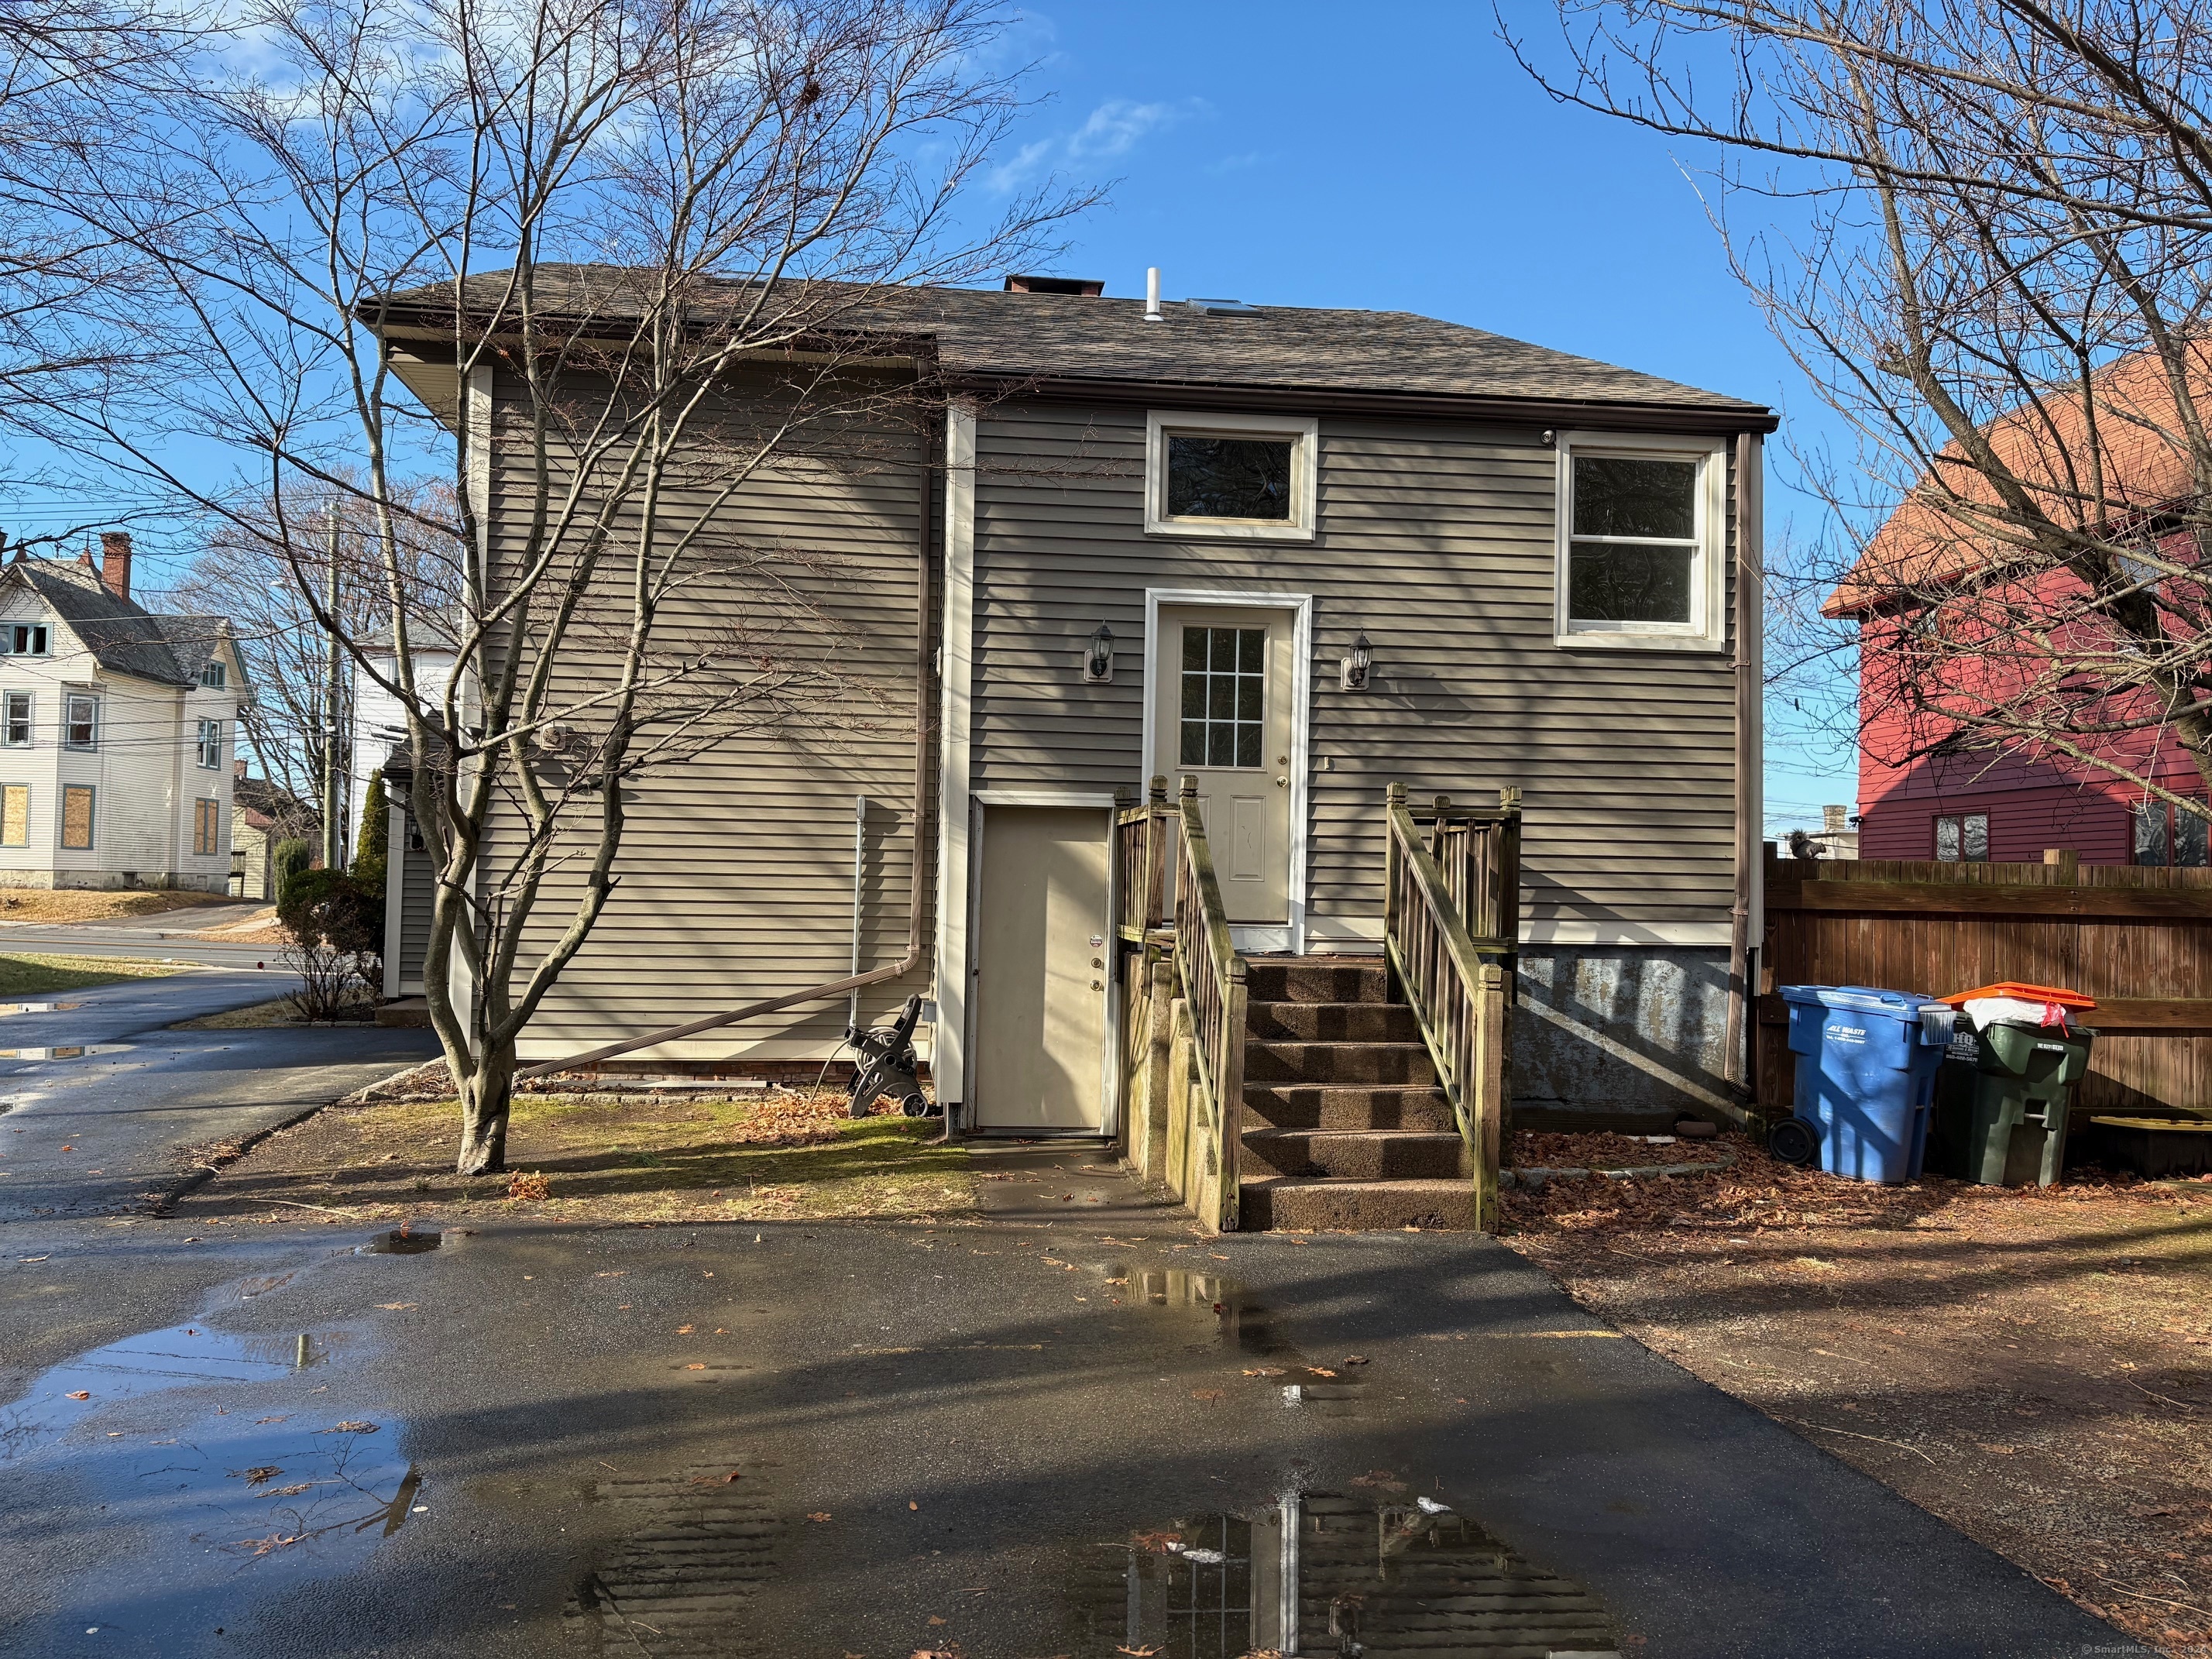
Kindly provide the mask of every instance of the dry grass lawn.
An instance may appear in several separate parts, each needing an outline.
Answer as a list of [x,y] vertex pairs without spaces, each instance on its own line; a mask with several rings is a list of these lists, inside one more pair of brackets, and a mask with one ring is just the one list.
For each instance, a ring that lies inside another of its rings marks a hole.
[[1551,1271],[1580,1303],[1714,1384],[1745,1400],[2020,1565],[2144,1643],[2167,1651],[2212,1652],[2212,1181],[2149,1184],[2081,1171],[2050,1192],[1972,1187],[1936,1176],[1898,1188],[1871,1186],[1783,1166],[1742,1138],[1655,1149],[1620,1137],[1575,1136],[1579,1159],[1561,1158],[1563,1137],[1529,1137],[1512,1151],[1516,1164],[1644,1164],[1717,1145],[1736,1154],[1734,1166],[1712,1174],[1619,1182],[1592,1176],[1504,1195],[1510,1245]]
[[[307,1024],[298,1018],[294,1000],[289,995],[252,1006],[174,1023],[167,1030],[228,1030],[266,1029],[298,1026]],[[374,1004],[349,1005],[348,1021],[373,1019]]]
[[583,1224],[943,1216],[974,1207],[966,1151],[935,1144],[939,1123],[882,1115],[856,1121],[843,1117],[843,1097],[774,1091],[740,1099],[665,1098],[627,1104],[605,1096],[518,1096],[507,1158],[516,1176],[466,1181],[453,1173],[459,1109],[450,1099],[391,1101],[331,1108],[237,1154],[237,1148],[197,1148],[188,1162],[220,1166],[215,1179],[180,1202],[194,1225],[301,1218],[303,1206],[331,1212],[334,1219],[458,1223],[493,1216]]
[[55,924],[112,920],[236,903],[234,899],[210,893],[167,890],[96,890],[0,888],[0,921]]
[[100,986],[130,979],[172,975],[184,970],[190,965],[135,958],[104,958],[78,956],[17,952],[0,955],[0,1000]]

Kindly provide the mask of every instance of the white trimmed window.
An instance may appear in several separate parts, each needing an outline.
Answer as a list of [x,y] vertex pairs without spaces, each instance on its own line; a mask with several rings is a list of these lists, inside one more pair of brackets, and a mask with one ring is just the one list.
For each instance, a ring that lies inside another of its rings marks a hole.
[[1726,447],[1709,441],[1567,434],[1558,443],[1559,530],[1555,635],[1559,643],[1644,649],[1719,650],[1725,645]]
[[96,696],[71,694],[65,700],[64,742],[67,748],[90,750],[99,747],[100,701]]
[[32,742],[33,734],[33,694],[27,692],[8,692],[4,697],[4,723],[0,723],[0,741],[11,747],[28,746]]
[[222,723],[217,720],[202,719],[198,721],[198,765],[204,769],[219,769],[222,763],[223,737]]
[[1315,533],[1316,421],[1261,416],[1152,411],[1147,416],[1146,532],[1188,538],[1310,540]]

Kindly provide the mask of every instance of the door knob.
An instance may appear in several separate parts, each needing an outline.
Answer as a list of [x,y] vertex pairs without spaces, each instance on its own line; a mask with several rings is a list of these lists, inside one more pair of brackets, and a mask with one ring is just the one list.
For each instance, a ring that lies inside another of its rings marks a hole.
[[1091,988],[1095,991],[1103,989],[1103,982],[1097,979],[1093,979],[1091,984]]
[[1279,776],[1275,781],[1277,787],[1287,787],[1288,780],[1286,776]]

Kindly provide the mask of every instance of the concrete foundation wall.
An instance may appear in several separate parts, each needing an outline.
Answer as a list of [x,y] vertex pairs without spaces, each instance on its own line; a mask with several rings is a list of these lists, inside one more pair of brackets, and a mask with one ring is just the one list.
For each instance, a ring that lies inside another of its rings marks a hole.
[[1724,1080],[1729,953],[1703,947],[1540,945],[1524,947],[1519,960],[1518,1002],[1512,1015],[1512,1124],[1520,1128],[1623,1128],[1661,1133],[1683,1113],[1720,1121],[1736,1097]]

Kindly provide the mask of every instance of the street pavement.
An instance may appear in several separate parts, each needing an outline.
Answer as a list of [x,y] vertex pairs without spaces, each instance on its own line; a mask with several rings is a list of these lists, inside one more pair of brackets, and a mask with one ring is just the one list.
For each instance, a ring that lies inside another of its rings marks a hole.
[[[585,1229],[510,1223],[397,1241],[333,1216],[228,1226],[125,1215],[15,1217],[0,1229],[1,1467],[9,1494],[0,1533],[15,1577],[0,1655],[519,1656],[613,1654],[1227,1659],[1272,1643],[1283,1573],[1304,1586],[1304,1652],[1449,1655],[1611,1651],[1638,1656],[2048,1656],[2142,1651],[2027,1576],[1792,1433],[1597,1322],[1496,1242],[1439,1233],[1205,1238],[1113,1173],[1097,1150],[1064,1145],[979,1151],[985,1217],[963,1224],[787,1223]],[[271,1097],[307,1092],[276,1049],[259,1049]],[[1502,1626],[1534,1618],[1553,1638],[1506,1648]],[[1291,1504],[1304,1555],[1285,1554],[1275,1521]]]
[[266,907],[246,905],[201,907],[156,915],[54,924],[0,921],[0,951],[76,954],[111,957],[143,957],[245,969],[278,968],[283,946],[265,942],[216,942],[191,936],[241,921]]

